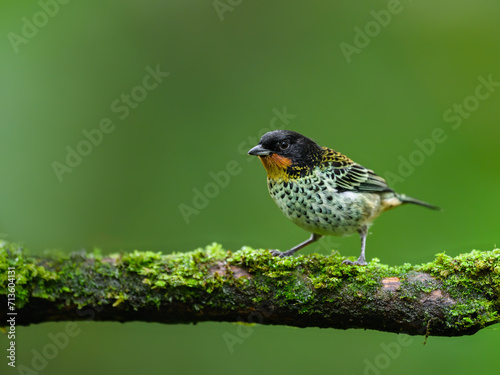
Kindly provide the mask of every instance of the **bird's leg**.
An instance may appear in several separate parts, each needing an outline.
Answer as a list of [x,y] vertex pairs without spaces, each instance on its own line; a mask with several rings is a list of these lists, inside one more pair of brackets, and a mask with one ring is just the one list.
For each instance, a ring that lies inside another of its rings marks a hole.
[[271,254],[274,256],[284,257],[293,255],[296,252],[306,246],[320,239],[323,236],[313,233],[312,233],[309,239],[284,252],[283,252],[276,250],[271,250]]
[[364,225],[357,231],[360,235],[361,239],[361,253],[357,261],[354,262],[349,260],[345,260],[341,263],[343,264],[356,265],[361,265],[363,266],[367,264],[365,258],[365,250],[367,231],[368,229],[366,225]]

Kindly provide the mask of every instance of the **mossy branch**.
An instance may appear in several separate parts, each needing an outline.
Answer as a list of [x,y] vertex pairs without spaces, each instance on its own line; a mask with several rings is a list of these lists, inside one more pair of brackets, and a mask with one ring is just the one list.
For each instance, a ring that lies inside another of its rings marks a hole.
[[190,252],[167,255],[147,251],[105,256],[80,252],[67,256],[30,256],[17,245],[0,242],[0,312],[6,317],[9,293],[9,266],[15,269],[15,298],[16,324],[21,325],[53,321],[78,320],[115,321],[142,321],[166,323],[194,323],[204,321],[251,322],[302,327],[360,328],[420,335],[458,336],[472,334],[485,327],[500,321],[500,249],[484,252],[475,251],[453,258],[439,253],[433,262],[418,266],[408,265],[389,267],[374,260],[365,267],[341,265],[343,258],[334,251],[331,256],[316,255],[282,258],[272,257],[268,251],[245,248],[232,253],[215,244]]

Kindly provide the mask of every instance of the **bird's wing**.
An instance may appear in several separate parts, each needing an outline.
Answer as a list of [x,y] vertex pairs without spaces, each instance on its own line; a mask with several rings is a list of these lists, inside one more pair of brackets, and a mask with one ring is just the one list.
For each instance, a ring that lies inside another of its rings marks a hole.
[[354,162],[347,157],[335,151],[325,148],[325,153],[321,164],[322,173],[327,174],[337,192],[349,191],[360,192],[389,192],[394,190],[389,188],[385,180],[376,174],[371,170],[364,167]]

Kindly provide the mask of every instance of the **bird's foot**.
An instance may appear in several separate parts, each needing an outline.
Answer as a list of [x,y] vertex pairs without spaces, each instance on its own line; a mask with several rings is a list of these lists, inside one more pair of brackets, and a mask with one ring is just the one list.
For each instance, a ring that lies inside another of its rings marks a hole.
[[359,257],[357,261],[344,260],[342,263],[342,264],[353,265],[366,266],[367,264],[367,263],[364,258]]
[[283,251],[274,250],[270,250],[270,253],[274,256],[281,257],[281,258],[293,255],[293,252],[287,251],[281,252]]

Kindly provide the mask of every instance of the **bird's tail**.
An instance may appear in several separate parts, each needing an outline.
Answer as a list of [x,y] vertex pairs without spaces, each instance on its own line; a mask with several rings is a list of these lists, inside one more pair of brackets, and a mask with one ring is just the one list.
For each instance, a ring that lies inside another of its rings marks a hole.
[[410,203],[418,205],[429,208],[435,210],[442,211],[442,209],[436,206],[430,204],[426,202],[407,196],[403,194],[397,194],[398,199],[403,203]]

